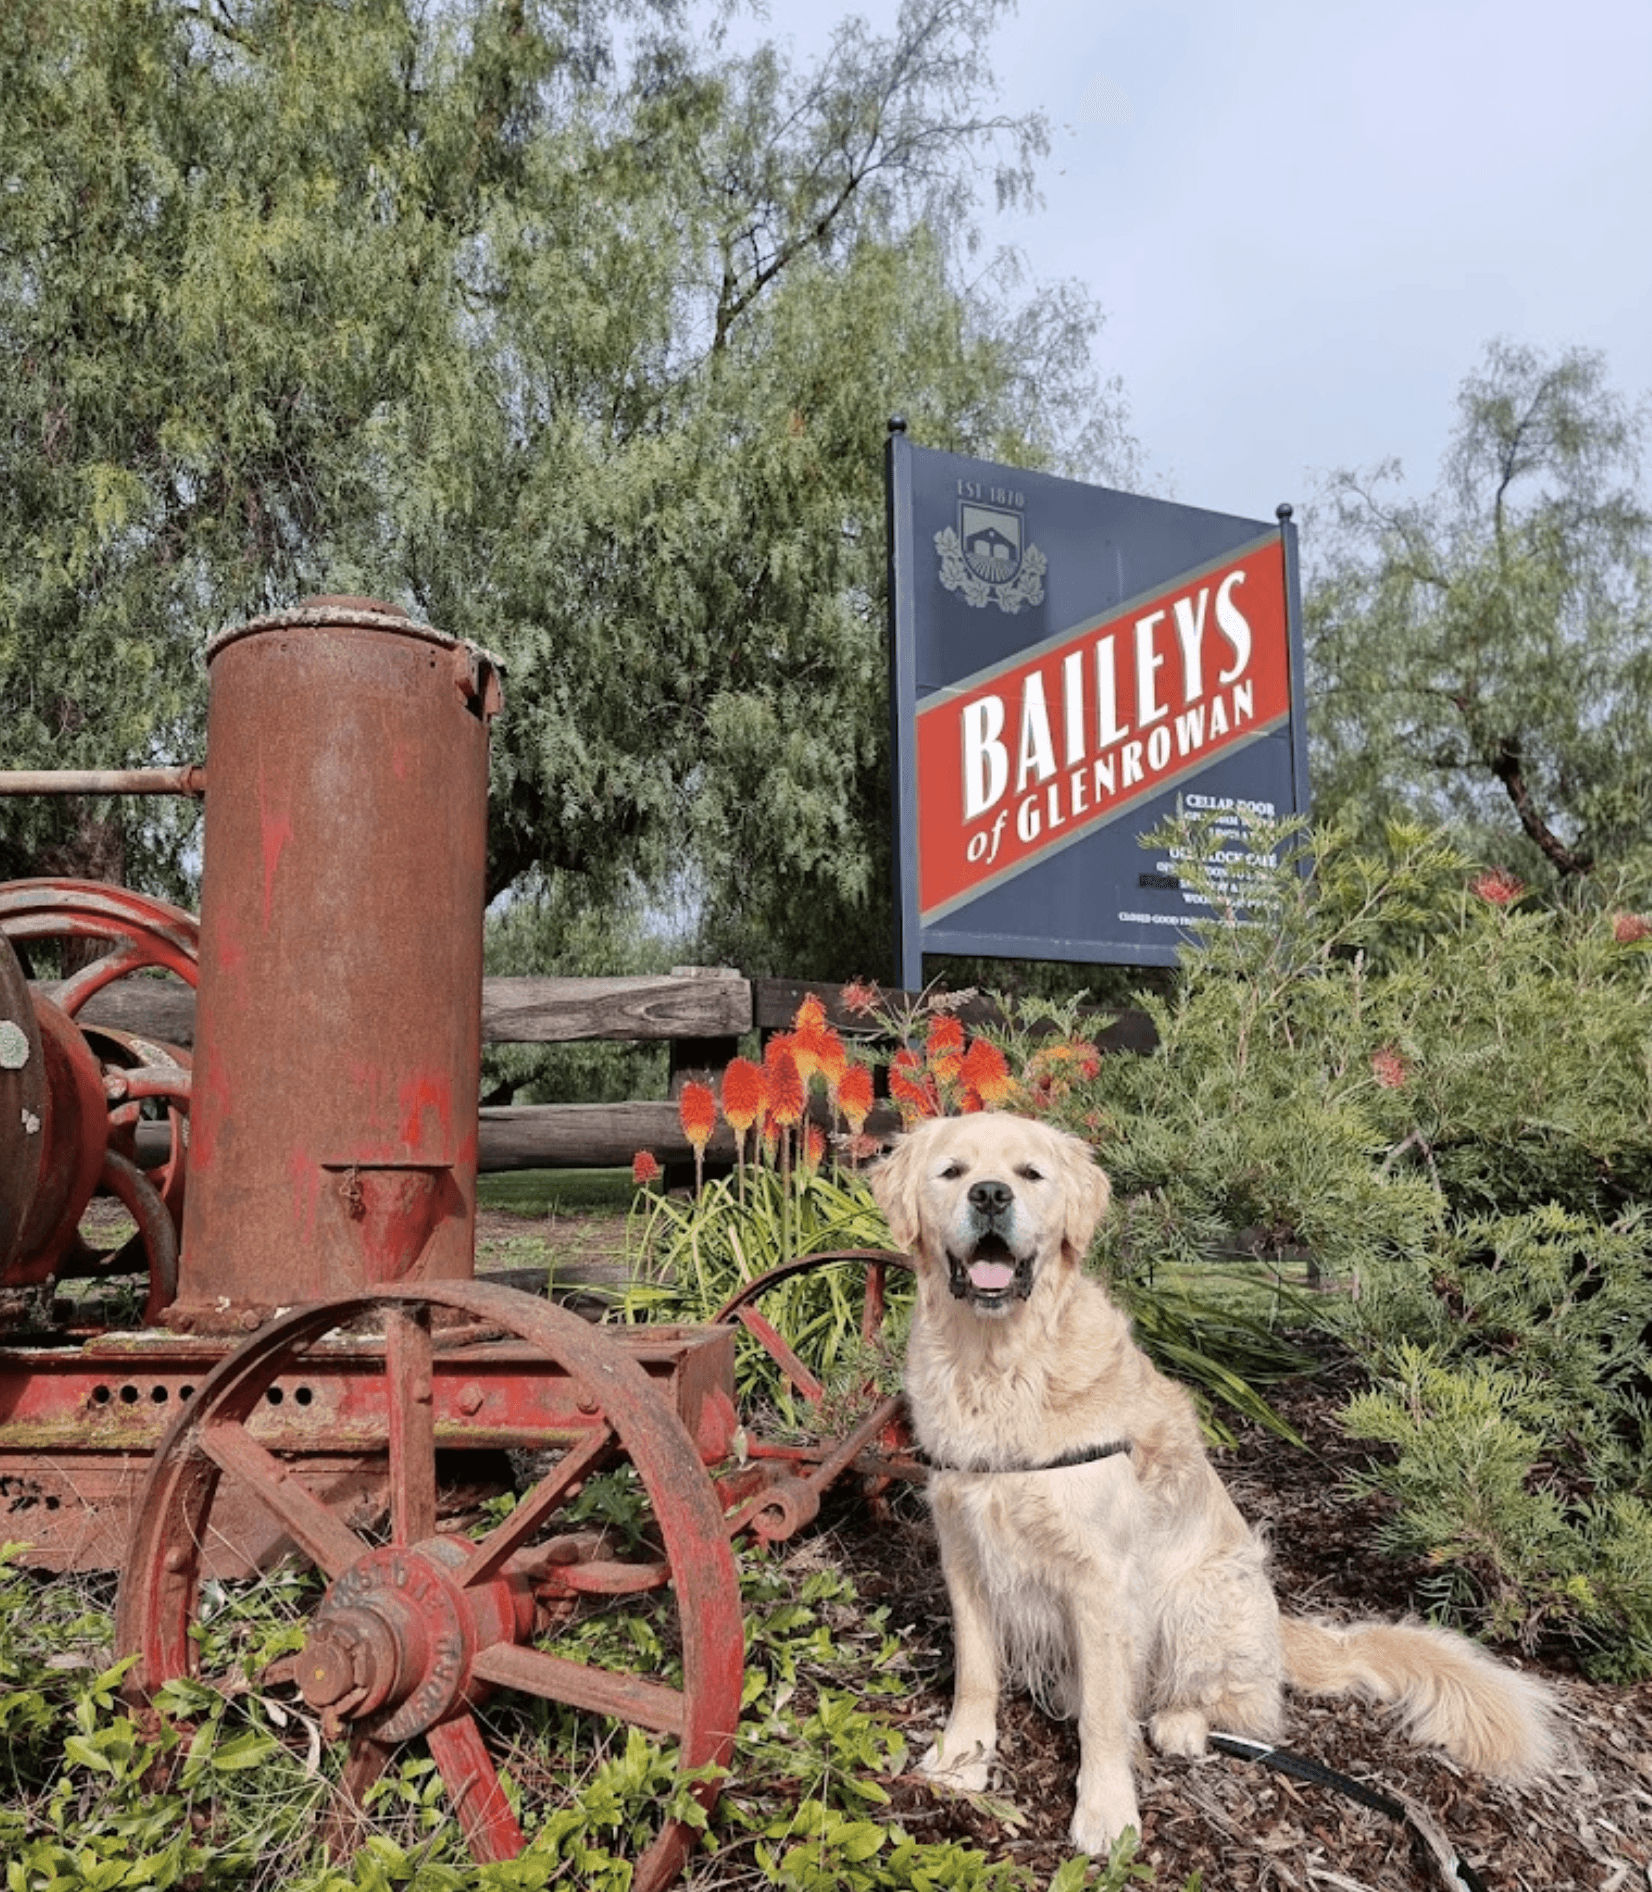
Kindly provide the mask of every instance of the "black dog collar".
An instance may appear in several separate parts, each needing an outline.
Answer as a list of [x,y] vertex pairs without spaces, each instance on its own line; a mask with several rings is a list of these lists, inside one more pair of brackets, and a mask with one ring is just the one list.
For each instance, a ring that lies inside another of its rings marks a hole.
[[1044,1462],[995,1465],[975,1463],[968,1464],[934,1459],[920,1449],[915,1455],[928,1469],[977,1475],[1004,1472],[1025,1473],[1070,1468],[1102,1460],[1112,1456],[1131,1453],[1132,1447],[1130,1440],[1116,1440],[1099,1445],[1075,1448]]

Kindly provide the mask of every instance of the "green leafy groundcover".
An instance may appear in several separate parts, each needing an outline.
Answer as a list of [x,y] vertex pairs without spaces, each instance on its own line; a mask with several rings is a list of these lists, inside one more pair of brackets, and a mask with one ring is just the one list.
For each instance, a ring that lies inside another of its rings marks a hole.
[[[109,1661],[110,1597],[66,1578],[48,1582],[18,1566],[15,1545],[0,1553],[0,1751],[8,1774],[0,1820],[6,1892],[214,1892],[484,1892],[572,1885],[589,1892],[626,1892],[631,1877],[625,1838],[668,1805],[704,1823],[668,1753],[633,1730],[592,1769],[560,1743],[572,1724],[558,1714],[524,1732],[540,1769],[564,1764],[580,1786],[534,1830],[519,1860],[478,1866],[465,1853],[440,1777],[415,1743],[373,1791],[369,1834],[347,1865],[328,1864],[319,1846],[332,1762],[309,1719],[261,1688],[258,1665],[295,1641],[295,1585],[280,1575],[216,1599],[233,1620],[242,1667],[216,1687],[170,1684],[141,1723],[127,1716],[117,1694],[126,1663]],[[778,1559],[751,1552],[742,1570],[748,1651],[739,1746],[705,1841],[742,1881],[816,1892],[1031,1892],[1038,1883],[1022,1869],[959,1843],[915,1840],[890,1813],[883,1781],[907,1765],[905,1738],[891,1710],[913,1689],[915,1658],[881,1609],[862,1608],[848,1579],[827,1570],[794,1577]],[[1106,1863],[1076,1858],[1058,1871],[1049,1892],[1118,1892],[1149,1877],[1128,1838]],[[661,1655],[643,1619],[630,1639],[638,1669],[656,1669]],[[628,1640],[624,1623],[602,1620],[606,1659]]]

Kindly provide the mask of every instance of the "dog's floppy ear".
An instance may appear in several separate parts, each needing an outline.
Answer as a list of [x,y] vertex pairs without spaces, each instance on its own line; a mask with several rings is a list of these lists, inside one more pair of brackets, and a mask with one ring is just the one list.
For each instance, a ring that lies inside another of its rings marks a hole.
[[889,1226],[893,1244],[904,1251],[915,1249],[920,1230],[918,1194],[918,1138],[914,1133],[900,1137],[891,1151],[869,1174],[869,1182],[874,1198]]
[[1111,1187],[1109,1178],[1096,1162],[1091,1147],[1076,1135],[1062,1134],[1060,1145],[1066,1207],[1065,1240],[1077,1260],[1084,1257],[1110,1201]]

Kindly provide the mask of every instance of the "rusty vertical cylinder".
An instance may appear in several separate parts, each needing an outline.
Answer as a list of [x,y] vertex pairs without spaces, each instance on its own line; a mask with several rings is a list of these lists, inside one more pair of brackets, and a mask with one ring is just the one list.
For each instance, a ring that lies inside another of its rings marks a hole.
[[168,1323],[187,1328],[250,1326],[263,1310],[337,1296],[389,1279],[469,1277],[474,1257],[488,727],[500,699],[495,667],[486,654],[367,599],[323,598],[222,634],[208,650],[210,692],[197,1027],[179,1297]]

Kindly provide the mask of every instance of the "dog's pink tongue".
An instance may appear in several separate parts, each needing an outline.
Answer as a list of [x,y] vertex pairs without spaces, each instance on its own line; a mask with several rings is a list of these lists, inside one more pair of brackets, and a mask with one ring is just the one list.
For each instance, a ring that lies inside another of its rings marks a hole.
[[996,1262],[976,1261],[971,1264],[968,1271],[970,1281],[976,1288],[984,1292],[1001,1292],[1010,1286],[1014,1278],[1013,1266]]

